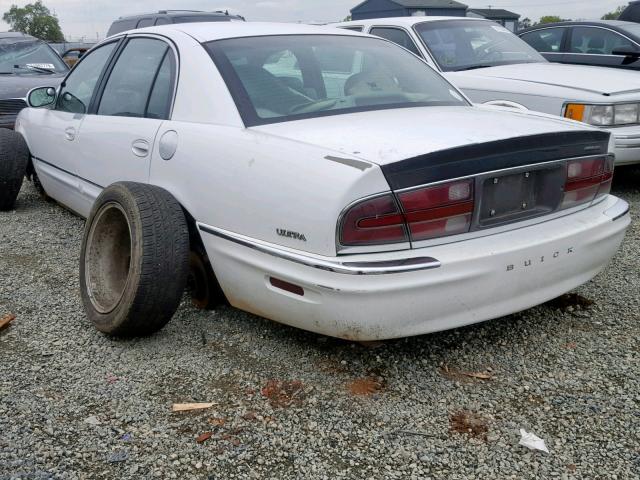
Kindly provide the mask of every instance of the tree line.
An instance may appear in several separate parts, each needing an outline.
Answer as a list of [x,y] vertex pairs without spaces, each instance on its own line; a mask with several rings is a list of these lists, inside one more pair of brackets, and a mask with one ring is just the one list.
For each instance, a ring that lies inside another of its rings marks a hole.
[[43,4],[41,0],[38,0],[34,3],[25,5],[24,7],[19,7],[14,4],[10,8],[2,17],[5,22],[10,25],[10,31],[21,32],[49,42],[63,42],[65,39],[59,24],[58,18]]

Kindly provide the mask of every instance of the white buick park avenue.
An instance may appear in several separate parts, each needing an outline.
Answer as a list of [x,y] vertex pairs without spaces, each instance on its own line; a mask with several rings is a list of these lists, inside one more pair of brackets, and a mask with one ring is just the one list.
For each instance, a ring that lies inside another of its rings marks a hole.
[[603,130],[611,132],[615,140],[616,165],[640,163],[640,83],[637,71],[608,69],[600,67],[551,63],[524,41],[502,26],[490,20],[453,17],[399,17],[346,22],[334,26],[386,38],[406,48],[438,70],[450,81],[458,87],[474,102],[503,105],[519,109],[527,109],[565,117],[592,125]]
[[147,335],[163,327],[176,311],[189,280],[197,304],[206,308],[225,298],[234,307],[289,325],[344,339],[371,340],[417,335],[493,319],[540,304],[591,280],[618,250],[630,221],[627,203],[609,194],[614,169],[614,142],[609,132],[565,119],[511,109],[472,105],[465,95],[419,58],[389,41],[343,30],[288,24],[230,23],[175,25],[142,29],[109,38],[87,53],[58,88],[39,88],[29,92],[29,107],[19,114],[15,131],[1,130],[0,208],[13,208],[25,171],[47,196],[87,219],[80,258],[80,291],[88,318],[100,331],[117,336]]

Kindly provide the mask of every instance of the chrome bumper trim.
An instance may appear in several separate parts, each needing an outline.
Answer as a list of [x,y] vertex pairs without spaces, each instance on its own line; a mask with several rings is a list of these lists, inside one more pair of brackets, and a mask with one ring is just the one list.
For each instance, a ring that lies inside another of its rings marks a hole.
[[613,135],[615,140],[615,148],[626,149],[631,149],[640,148],[640,134],[631,134],[627,135]]
[[610,208],[604,211],[604,215],[609,216],[613,222],[627,215],[630,210],[629,204],[625,200],[619,199],[616,204],[615,204]]
[[345,262],[321,259],[300,253],[292,252],[264,242],[203,224],[198,223],[198,227],[201,231],[269,255],[313,268],[341,274],[356,275],[378,275],[404,273],[439,268],[442,263],[432,257],[414,257],[396,260],[372,262]]

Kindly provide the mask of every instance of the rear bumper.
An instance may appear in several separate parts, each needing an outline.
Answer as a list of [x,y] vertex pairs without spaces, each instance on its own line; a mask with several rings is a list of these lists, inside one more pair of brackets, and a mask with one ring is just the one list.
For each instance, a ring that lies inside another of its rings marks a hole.
[[[606,265],[619,248],[630,221],[627,203],[609,195],[600,203],[577,213],[528,227],[456,243],[399,252],[344,256],[333,258],[319,257],[256,242],[253,249],[238,241],[239,236],[200,224],[204,242],[221,285],[231,304],[236,307],[279,322],[327,335],[355,340],[371,340],[410,336],[458,327],[502,316],[532,307],[564,293],[588,281]],[[322,262],[345,264],[392,266],[412,258],[436,260],[440,265],[409,271],[381,271],[351,275],[294,261],[288,257],[291,253]],[[276,288],[269,281],[270,276],[304,288],[303,296]],[[264,250],[265,245],[283,254],[278,256]]]

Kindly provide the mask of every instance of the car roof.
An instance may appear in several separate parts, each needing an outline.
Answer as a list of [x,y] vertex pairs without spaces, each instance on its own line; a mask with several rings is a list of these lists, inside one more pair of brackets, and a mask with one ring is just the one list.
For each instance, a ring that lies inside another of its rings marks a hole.
[[197,23],[174,24],[143,28],[120,33],[114,36],[129,34],[154,33],[169,35],[183,33],[188,35],[202,43],[216,40],[245,37],[289,35],[343,35],[362,36],[362,34],[342,29],[334,29],[325,27],[291,23],[236,22],[205,22]]
[[596,26],[606,27],[624,34],[631,37],[635,37],[635,39],[640,39],[640,36],[625,29],[628,26],[637,26],[638,24],[634,22],[621,21],[617,20],[588,20],[586,21],[570,21],[541,24],[527,28],[517,32],[517,35],[521,35],[533,31],[549,28],[573,26]]
[[162,10],[158,11],[124,16],[120,17],[115,21],[136,19],[146,17],[163,16],[174,17],[178,16],[182,17],[191,16],[196,16],[201,17],[203,16],[220,17],[243,18],[241,16],[229,14],[228,11],[208,11],[186,10]]
[[585,20],[583,21],[577,20],[575,21],[568,21],[548,23],[540,24],[529,27],[518,32],[518,34],[529,31],[553,27],[564,26],[582,25],[593,26],[603,26],[615,28],[623,28],[628,25],[637,25],[637,23],[617,20]]
[[384,24],[410,27],[416,24],[439,21],[462,20],[488,22],[494,22],[486,19],[469,17],[443,16],[414,16],[410,17],[392,17],[378,18],[345,22],[341,22],[331,25],[338,26],[349,26],[372,25],[382,25]]

